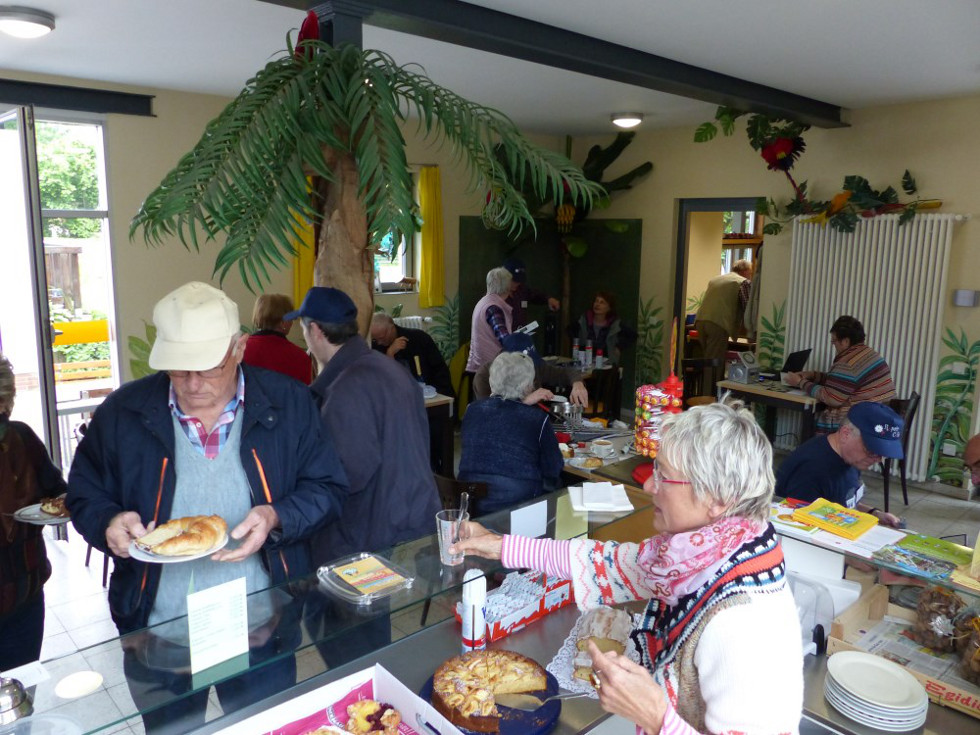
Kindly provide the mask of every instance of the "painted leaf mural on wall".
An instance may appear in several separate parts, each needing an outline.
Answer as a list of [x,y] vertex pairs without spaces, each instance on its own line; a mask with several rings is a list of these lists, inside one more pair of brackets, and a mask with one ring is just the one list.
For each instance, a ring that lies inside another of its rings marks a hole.
[[760,319],[762,326],[758,336],[757,358],[760,366],[764,369],[779,370],[783,363],[786,327],[784,320],[786,303],[785,299],[780,306],[772,305],[772,312],[771,319],[761,315]]
[[[980,340],[969,344],[965,333],[961,328],[959,337],[948,327],[942,341],[951,352],[940,359],[936,383],[936,393],[931,431],[931,445],[930,462],[926,476],[947,484],[961,486],[963,479],[963,465],[962,458],[965,445],[970,437],[970,431],[977,369],[980,362]],[[944,454],[943,449],[948,444],[956,450],[953,455]]]
[[636,387],[640,385],[659,383],[662,378],[663,352],[665,324],[661,314],[662,306],[654,306],[653,299],[649,299],[645,302],[641,302],[639,310],[635,381]]

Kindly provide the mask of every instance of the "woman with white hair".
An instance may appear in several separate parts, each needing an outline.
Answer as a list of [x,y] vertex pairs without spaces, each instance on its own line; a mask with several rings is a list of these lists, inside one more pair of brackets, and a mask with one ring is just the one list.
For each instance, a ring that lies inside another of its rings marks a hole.
[[532,393],[535,372],[532,359],[523,353],[507,352],[499,355],[491,364],[489,380],[492,393],[490,397],[469,405],[462,424],[462,452],[458,478],[465,481],[487,482],[488,496],[475,502],[473,515],[481,515],[514,505],[556,488],[563,466],[563,459],[548,415],[535,405],[528,405],[524,402]]
[[801,636],[796,608],[786,580],[782,550],[767,517],[774,486],[771,446],[749,411],[737,403],[701,406],[663,420],[660,449],[644,489],[653,499],[656,535],[638,544],[577,539],[562,541],[495,535],[476,523],[468,523],[455,550],[502,561],[506,568],[532,568],[573,581],[576,601],[581,609],[646,599],[646,612],[632,634],[642,665],[614,653],[603,653],[590,642],[594,684],[604,709],[633,721],[645,734],[742,733],[750,734],[794,733],[798,730],[803,694]]
[[505,300],[511,290],[512,282],[512,273],[505,268],[500,267],[489,270],[486,277],[487,293],[474,307],[471,320],[471,334],[470,349],[466,367],[467,373],[475,373],[485,364],[492,362],[497,355],[501,353],[503,339],[512,331],[512,308]]
[[12,516],[17,510],[39,502],[44,498],[61,495],[68,489],[59,469],[52,463],[42,442],[27,424],[10,420],[16,391],[12,364],[0,354],[0,672],[39,660],[43,637],[45,613],[43,586],[52,573],[41,532],[43,527],[20,522]]

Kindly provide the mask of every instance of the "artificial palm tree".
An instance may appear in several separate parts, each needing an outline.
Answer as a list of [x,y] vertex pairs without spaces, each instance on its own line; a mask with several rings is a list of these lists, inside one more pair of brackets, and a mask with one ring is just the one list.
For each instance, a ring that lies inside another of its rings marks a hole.
[[[147,244],[159,244],[174,234],[188,249],[226,235],[214,265],[220,281],[235,267],[251,291],[269,281],[269,271],[284,266],[295,251],[296,236],[311,220],[320,222],[315,282],[347,291],[357,305],[364,334],[373,308],[373,251],[389,232],[395,242],[414,231],[412,186],[400,124],[416,117],[419,135],[450,145],[456,163],[467,169],[472,187],[483,186],[489,191],[485,214],[498,226],[515,233],[534,223],[518,187],[528,185],[542,197],[588,204],[603,192],[566,158],[531,144],[504,114],[469,101],[396,63],[382,52],[302,40],[294,51],[287,37],[287,51],[253,77],[235,100],[208,126],[199,142],[147,197],[131,224],[131,236],[141,229]],[[513,184],[493,153],[496,143],[501,146],[511,171],[525,171],[526,179]],[[323,195],[316,197],[310,177],[319,177],[325,184]]]

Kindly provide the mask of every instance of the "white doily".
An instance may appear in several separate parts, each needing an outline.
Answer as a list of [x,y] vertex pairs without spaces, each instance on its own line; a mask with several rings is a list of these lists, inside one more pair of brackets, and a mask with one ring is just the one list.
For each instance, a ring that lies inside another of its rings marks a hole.
[[[584,612],[578,619],[560,648],[550,663],[546,666],[546,670],[554,675],[560,687],[566,690],[578,693],[587,693],[592,699],[598,699],[598,695],[589,682],[574,677],[573,661],[577,653],[577,645]],[[639,654],[631,639],[627,644],[625,654],[632,662],[639,663]],[[640,615],[631,615],[634,628],[640,621]]]

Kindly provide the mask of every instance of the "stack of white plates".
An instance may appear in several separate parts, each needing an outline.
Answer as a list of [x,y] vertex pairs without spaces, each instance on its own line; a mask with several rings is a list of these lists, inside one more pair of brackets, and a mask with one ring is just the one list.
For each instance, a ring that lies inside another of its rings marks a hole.
[[850,651],[837,653],[828,659],[828,673],[825,680],[825,697],[832,706],[846,716],[864,725],[891,732],[902,732],[914,730],[922,726],[926,719],[929,704],[926,692],[921,683],[900,665],[880,657],[865,652]]

